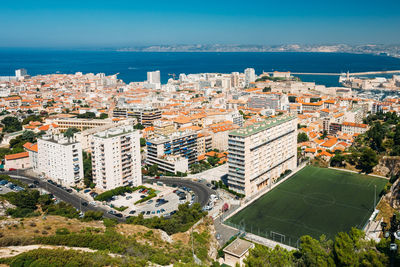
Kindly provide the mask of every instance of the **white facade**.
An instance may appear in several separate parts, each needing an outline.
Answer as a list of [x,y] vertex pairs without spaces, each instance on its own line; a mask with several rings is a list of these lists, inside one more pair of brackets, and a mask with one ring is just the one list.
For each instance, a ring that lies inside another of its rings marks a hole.
[[250,83],[255,81],[256,79],[255,70],[252,68],[249,68],[245,69],[245,85],[246,87],[249,86]]
[[158,83],[159,85],[160,81],[160,71],[153,71],[151,72],[147,72],[147,82],[150,83],[156,84]]
[[27,75],[27,73],[26,69],[19,69],[15,70],[15,75],[17,78],[21,78]]
[[70,186],[77,185],[83,178],[83,168],[81,144],[72,139],[68,139],[62,136],[54,136],[46,135],[39,139],[38,140],[38,171],[45,175],[48,178],[63,185]]
[[109,190],[117,187],[130,185],[137,186],[142,184],[140,145],[140,136],[139,131],[133,130],[131,126],[122,126],[106,130],[93,135],[92,140],[92,158],[93,180],[96,185],[96,187],[102,190]]
[[292,170],[296,168],[297,164],[297,121],[296,117],[284,116],[270,119],[230,132],[228,143],[228,184],[229,188],[248,197],[255,194],[259,191],[275,182],[280,175],[287,170]]

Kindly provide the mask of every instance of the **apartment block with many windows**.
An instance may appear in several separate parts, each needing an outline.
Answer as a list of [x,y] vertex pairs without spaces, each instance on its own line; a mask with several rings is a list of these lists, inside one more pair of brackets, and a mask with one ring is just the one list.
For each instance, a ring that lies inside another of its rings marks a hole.
[[91,144],[92,146],[92,168],[93,180],[96,184],[96,187],[102,190],[109,190],[117,187],[130,185],[137,186],[142,184],[140,147],[140,136],[139,131],[133,130],[131,126],[120,126],[97,133],[93,135]]
[[133,105],[129,105],[123,104],[125,105],[119,106],[113,110],[113,117],[136,118],[138,122],[139,123],[146,127],[151,126],[152,126],[154,121],[157,120],[161,119],[161,112],[158,108],[150,107],[152,106]]
[[146,165],[152,165],[157,164],[160,170],[173,173],[180,172],[187,172],[190,164],[197,162],[197,145],[198,133],[191,131],[185,131],[183,132],[177,132],[169,136],[163,136],[153,139],[147,141],[147,150]]
[[64,186],[74,186],[80,183],[83,178],[83,165],[81,144],[72,138],[67,138],[61,135],[45,135],[38,139],[38,171],[43,174],[48,178]]
[[297,164],[297,118],[290,116],[279,116],[281,117],[271,118],[255,124],[235,130],[229,133],[228,142],[228,176],[227,180],[229,188],[248,197],[255,194],[259,191],[275,182],[285,170],[292,170],[296,168]]

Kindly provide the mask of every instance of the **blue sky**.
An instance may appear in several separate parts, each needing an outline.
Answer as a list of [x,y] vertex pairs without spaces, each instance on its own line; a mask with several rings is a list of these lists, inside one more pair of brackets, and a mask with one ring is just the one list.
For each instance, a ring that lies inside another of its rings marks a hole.
[[0,7],[0,47],[114,47],[156,44],[212,44],[216,43],[227,44],[285,44],[290,43],[313,44],[344,43],[352,44],[371,43],[400,43],[400,0],[307,0],[263,1],[213,0],[189,1],[167,0],[138,1],[132,0],[71,0],[67,1],[27,0],[2,0]]

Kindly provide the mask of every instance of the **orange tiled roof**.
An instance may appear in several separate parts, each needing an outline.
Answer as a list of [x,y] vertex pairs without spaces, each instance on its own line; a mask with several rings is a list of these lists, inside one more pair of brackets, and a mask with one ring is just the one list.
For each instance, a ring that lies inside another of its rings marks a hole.
[[333,146],[337,143],[337,138],[333,138],[329,139],[325,142],[322,144],[321,145],[321,146],[329,148]]
[[330,153],[326,151],[322,151],[321,153],[317,154],[317,156],[322,156],[333,157],[333,154]]
[[363,124],[348,122],[343,122],[342,125],[356,127],[363,128],[367,128],[368,125],[367,124]]
[[18,153],[9,155],[5,155],[5,160],[13,160],[29,157],[29,153],[27,152],[20,152],[22,153]]

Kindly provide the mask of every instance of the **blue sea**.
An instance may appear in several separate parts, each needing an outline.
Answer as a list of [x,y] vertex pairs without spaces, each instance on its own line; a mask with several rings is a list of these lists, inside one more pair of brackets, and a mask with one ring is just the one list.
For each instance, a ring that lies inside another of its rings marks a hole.
[[[230,53],[207,52],[203,53],[179,52],[170,53],[148,52],[85,51],[68,50],[64,51],[58,50],[24,49],[0,49],[0,76],[14,75],[14,69],[25,68],[30,75],[61,73],[89,72],[94,73],[104,72],[108,75],[119,73],[119,78],[127,82],[146,80],[146,71],[160,70],[162,82],[166,83],[171,74],[190,73],[215,72],[222,73],[243,72],[245,68],[251,67],[255,69],[257,74],[268,71],[316,72],[320,73],[329,72],[339,73],[344,72],[358,72],[380,70],[400,70],[400,59],[384,56],[338,53],[320,53],[276,52],[258,53],[250,52]],[[311,81],[328,86],[339,86],[337,76],[308,76],[299,76],[304,81]]]

